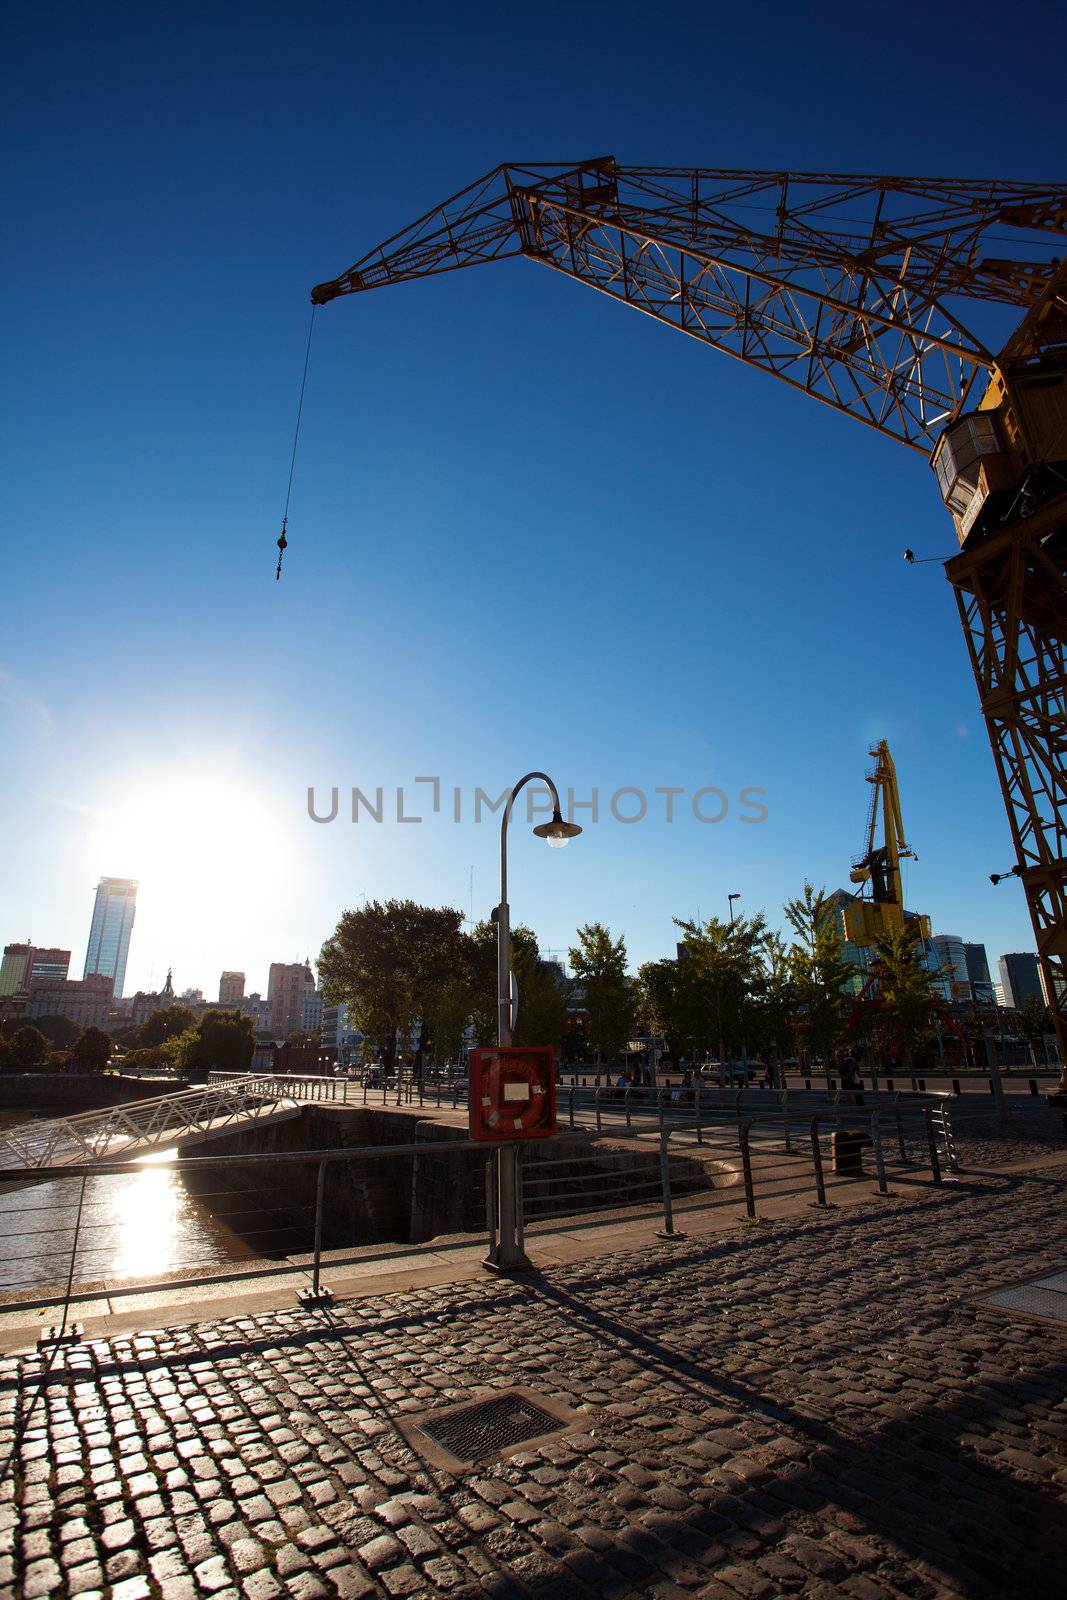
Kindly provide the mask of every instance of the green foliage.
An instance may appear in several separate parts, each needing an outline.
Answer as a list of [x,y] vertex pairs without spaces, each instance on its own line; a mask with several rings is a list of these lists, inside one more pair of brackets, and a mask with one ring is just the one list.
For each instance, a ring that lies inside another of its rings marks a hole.
[[138,1048],[127,1051],[123,1058],[123,1069],[128,1070],[137,1070],[143,1072],[165,1072],[174,1066],[176,1050],[174,1040],[165,1045],[147,1048]]
[[517,1045],[533,1045],[550,1046],[560,1053],[568,1019],[569,984],[560,982],[558,966],[540,957],[535,937],[527,930],[519,930],[525,937],[517,943],[512,939],[512,966],[518,985],[519,1003],[517,1024],[512,1041]]
[[462,975],[443,984],[437,994],[433,1012],[430,1018],[430,1029],[435,1051],[438,1057],[446,1059],[458,1058],[462,1052],[464,1036],[471,1010],[471,991],[469,983]]
[[177,1003],[153,1011],[137,1031],[136,1044],[146,1047],[161,1046],[167,1039],[174,1039],[193,1028],[197,1019],[190,1007]]
[[189,1078],[203,1081],[209,1071],[245,1072],[251,1061],[255,1046],[254,1027],[251,1018],[237,1010],[230,1011],[212,1010],[207,1012],[173,1043],[176,1064],[179,1071]]
[[107,1065],[113,1050],[113,1043],[107,1033],[95,1026],[89,1026],[81,1034],[74,1045],[71,1054],[73,1070],[83,1072],[102,1072]]
[[35,1026],[53,1046],[56,1050],[66,1050],[75,1043],[81,1032],[80,1025],[63,1016],[45,1016],[35,1019]]
[[942,1006],[942,997],[937,987],[938,977],[922,964],[921,949],[914,929],[904,929],[876,942],[874,968],[878,981],[878,1038],[883,1049],[901,1050],[905,1066],[910,1066],[914,1048],[929,1037]]
[[622,1053],[630,1036],[635,1008],[632,987],[626,973],[626,948],[622,935],[614,940],[605,925],[595,922],[577,929],[577,945],[569,950],[569,956],[575,980],[582,990],[584,1011],[588,1014],[587,1035],[595,1050],[598,1063],[604,1054],[610,1059]]
[[843,1041],[853,1001],[848,985],[860,970],[843,955],[843,937],[837,914],[828,901],[824,890],[815,891],[811,883],[806,881],[802,896],[790,901],[785,908],[787,920],[797,936],[789,951],[789,971],[793,989],[795,1026],[803,1049],[829,1058]]
[[789,1053],[792,1046],[798,1004],[789,949],[780,935],[772,932],[765,936],[762,953],[762,971],[753,991],[752,1019],[747,1023],[751,1041],[772,1060]]
[[466,970],[468,964],[461,931],[462,913],[451,908],[425,907],[410,901],[371,902],[361,910],[344,912],[333,935],[323,946],[319,961],[319,977],[328,1004],[345,1003],[361,1031],[381,1041],[383,1059],[390,1068],[395,1060],[398,1037],[403,1045],[417,1021],[423,1025],[417,1055],[421,1056],[441,990]]
[[1031,993],[1025,997],[1021,1005],[1017,1007],[1013,1018],[1014,1024],[1028,1045],[1034,1066],[1039,1064],[1039,1054],[1043,1048],[1043,1035],[1053,1032],[1053,1023],[1050,1011],[1039,996]]
[[9,1040],[7,1070],[16,1071],[30,1071],[41,1067],[45,1062],[49,1054],[49,1042],[38,1028],[31,1025],[22,1025]]
[[713,917],[704,925],[675,919],[684,936],[683,953],[678,962],[680,1021],[691,1051],[713,1047],[720,1059],[737,1055],[748,1042],[747,1035],[753,1006],[763,983],[763,952],[766,936],[766,920],[761,913],[751,917],[738,917],[732,924]]

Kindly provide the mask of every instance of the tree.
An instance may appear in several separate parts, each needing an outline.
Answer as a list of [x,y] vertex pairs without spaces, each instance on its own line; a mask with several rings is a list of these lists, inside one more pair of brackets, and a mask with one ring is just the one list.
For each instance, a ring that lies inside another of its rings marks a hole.
[[678,960],[668,958],[642,964],[638,971],[634,992],[635,1026],[653,1039],[662,1038],[672,1059],[676,1059],[682,1051],[686,1030],[684,979]]
[[598,1066],[604,1054],[613,1059],[623,1051],[631,1033],[634,1008],[634,998],[626,970],[626,948],[623,936],[613,939],[605,925],[595,922],[577,929],[577,945],[569,950],[569,956],[576,983],[583,993],[589,1037],[594,1046]]
[[874,970],[878,985],[877,1003],[882,1047],[899,1051],[905,1070],[912,1071],[914,1048],[930,1035],[942,1005],[937,976],[923,965],[918,937],[913,929],[908,928],[890,934],[875,944]]
[[42,1033],[33,1025],[24,1025],[15,1032],[9,1043],[9,1056],[8,1069],[15,1071],[30,1071],[43,1065],[49,1053],[49,1043]]
[[788,921],[797,936],[789,950],[789,968],[795,996],[795,1025],[803,1051],[822,1055],[828,1062],[842,1041],[853,1002],[849,983],[858,975],[859,969],[845,957],[839,919],[824,890],[815,891],[811,882],[805,882],[802,896],[791,900],[784,909]]
[[765,936],[762,953],[762,972],[755,989],[754,1021],[755,1025],[755,1041],[766,1053],[773,1074],[772,1081],[784,1087],[784,1080],[779,1069],[780,1056],[789,1053],[792,1044],[797,1006],[796,992],[788,948],[780,934],[772,932]]
[[74,1045],[71,1054],[72,1070],[86,1072],[102,1072],[109,1060],[113,1050],[113,1042],[107,1033],[95,1026],[89,1026],[81,1034]]
[[210,1010],[174,1042],[175,1059],[178,1070],[188,1077],[203,1080],[209,1071],[246,1072],[249,1066],[255,1049],[254,1027],[251,1018],[238,1010],[228,1011]]
[[160,1046],[168,1039],[176,1038],[194,1027],[196,1020],[194,1012],[186,1005],[176,1003],[154,1010],[137,1031],[136,1044],[146,1047]]
[[766,934],[765,919],[761,913],[751,917],[737,917],[732,924],[713,917],[704,925],[674,919],[684,935],[683,950],[679,960],[683,1014],[688,1018],[690,1045],[700,1047],[713,1040],[721,1061],[742,1051],[755,1027],[752,1009],[762,978],[762,951]]
[[67,1017],[57,1015],[35,1018],[35,1025],[56,1050],[65,1050],[74,1044],[81,1034],[81,1027]]
[[362,1031],[380,1039],[383,1064],[390,1070],[395,1066],[398,1042],[403,1049],[417,1026],[416,1070],[421,1071],[423,1053],[429,1040],[430,1024],[442,988],[467,970],[468,960],[461,931],[462,913],[456,909],[425,907],[410,901],[371,902],[361,910],[344,912],[333,935],[323,946],[319,962],[319,978],[328,1004],[345,1003]]
[[524,939],[512,944],[512,966],[518,986],[518,1013],[512,1041],[517,1045],[549,1046],[560,1053],[567,1024],[570,985],[562,978],[558,964],[541,958],[534,935],[523,928]]
[[1025,1040],[1029,1049],[1032,1063],[1035,1069],[1040,1068],[1039,1051],[1043,1051],[1043,1039],[1045,1034],[1053,1032],[1052,1018],[1048,1008],[1037,994],[1029,993],[1015,1010],[1014,1024]]
[[449,1059],[456,1059],[461,1055],[465,1033],[471,1013],[471,991],[469,983],[464,977],[456,977],[443,985],[437,995],[430,1022],[431,1034],[435,1055]]

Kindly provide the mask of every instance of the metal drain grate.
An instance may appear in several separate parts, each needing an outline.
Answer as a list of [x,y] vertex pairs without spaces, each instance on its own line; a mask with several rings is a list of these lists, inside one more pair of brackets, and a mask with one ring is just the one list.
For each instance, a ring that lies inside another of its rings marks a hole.
[[439,1410],[422,1419],[418,1426],[433,1441],[462,1462],[473,1463],[545,1434],[563,1431],[568,1424],[520,1394],[506,1393],[497,1397],[470,1405]]
[[979,1303],[997,1309],[1019,1313],[1026,1316],[1044,1319],[1067,1325],[1067,1272],[1061,1272],[982,1297]]

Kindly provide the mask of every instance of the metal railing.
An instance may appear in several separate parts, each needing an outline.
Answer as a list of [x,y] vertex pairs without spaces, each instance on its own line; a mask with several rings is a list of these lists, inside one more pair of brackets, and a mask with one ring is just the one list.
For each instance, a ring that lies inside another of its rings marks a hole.
[[292,1097],[275,1087],[243,1080],[160,1096],[62,1118],[39,1121],[0,1131],[0,1159],[6,1165],[29,1169],[106,1160],[120,1151],[126,1159],[240,1122],[272,1120],[297,1113]]
[[[647,1121],[611,1129],[580,1128],[520,1145],[520,1228],[610,1212],[633,1221],[652,1211],[663,1237],[677,1237],[677,1211],[743,1205],[748,1218],[757,1218],[759,1204],[790,1197],[825,1203],[834,1184],[872,1183],[885,1195],[891,1174],[929,1169],[934,1183],[942,1183],[942,1162],[955,1163],[947,1104],[917,1103],[867,1108],[830,1107],[799,1119],[785,1107],[735,1116],[735,1106],[700,1107],[700,1115],[673,1118],[658,1100]],[[113,1297],[124,1289],[113,1273],[115,1206],[105,1184],[190,1178],[196,1199],[213,1205],[223,1227],[242,1239],[259,1272],[311,1272],[305,1303],[322,1302],[321,1268],[327,1222],[341,1215],[337,1192],[329,1199],[328,1173],[342,1163],[389,1162],[384,1181],[399,1185],[400,1212],[410,1219],[421,1159],[466,1159],[468,1165],[447,1186],[461,1197],[461,1234],[492,1233],[492,1206],[482,1215],[482,1190],[497,1147],[470,1139],[445,1137],[344,1149],[185,1157],[171,1167],[138,1168],[96,1149],[88,1161],[35,1162],[0,1171],[0,1289],[35,1290],[34,1301],[48,1303],[47,1284],[89,1282]],[[333,1264],[365,1259],[368,1249],[415,1250],[410,1241],[383,1238],[337,1244]],[[197,1268],[210,1268],[212,1277],[249,1270],[231,1259],[228,1266],[217,1257],[182,1260],[182,1283],[188,1287]],[[213,1090],[216,1105],[230,1092],[230,1105],[277,1104],[243,1081]],[[263,1178],[300,1166],[314,1169],[314,1197],[270,1178],[265,1201]],[[254,1166],[261,1191],[231,1180]],[[76,1208],[64,1180],[82,1185]],[[873,1173],[863,1168],[865,1150],[873,1154]],[[365,1189],[357,1184],[353,1190],[365,1205]],[[410,1157],[410,1175],[399,1163]]]

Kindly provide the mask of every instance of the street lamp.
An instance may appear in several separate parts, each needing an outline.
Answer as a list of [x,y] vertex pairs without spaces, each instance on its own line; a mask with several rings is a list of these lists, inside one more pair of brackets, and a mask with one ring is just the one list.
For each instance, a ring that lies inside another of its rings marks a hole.
[[734,919],[733,902],[741,897],[740,891],[736,893],[728,894],[729,912],[729,916],[730,926],[733,927]]
[[[582,832],[581,826],[562,818],[557,787],[544,772],[534,771],[524,775],[511,790],[502,817],[500,843],[500,899],[495,915],[497,926],[497,1043],[500,1048],[510,1047],[512,1040],[511,960],[510,915],[507,888],[507,830],[515,800],[523,788],[532,781],[540,781],[548,788],[553,806],[552,820],[534,827],[532,831],[538,837],[545,839],[551,848],[561,848]],[[495,1245],[491,1248],[485,1265],[495,1271],[513,1271],[529,1265],[519,1234],[517,1196],[518,1172],[517,1149],[515,1143],[503,1143],[496,1150],[493,1202],[497,1221]]]

